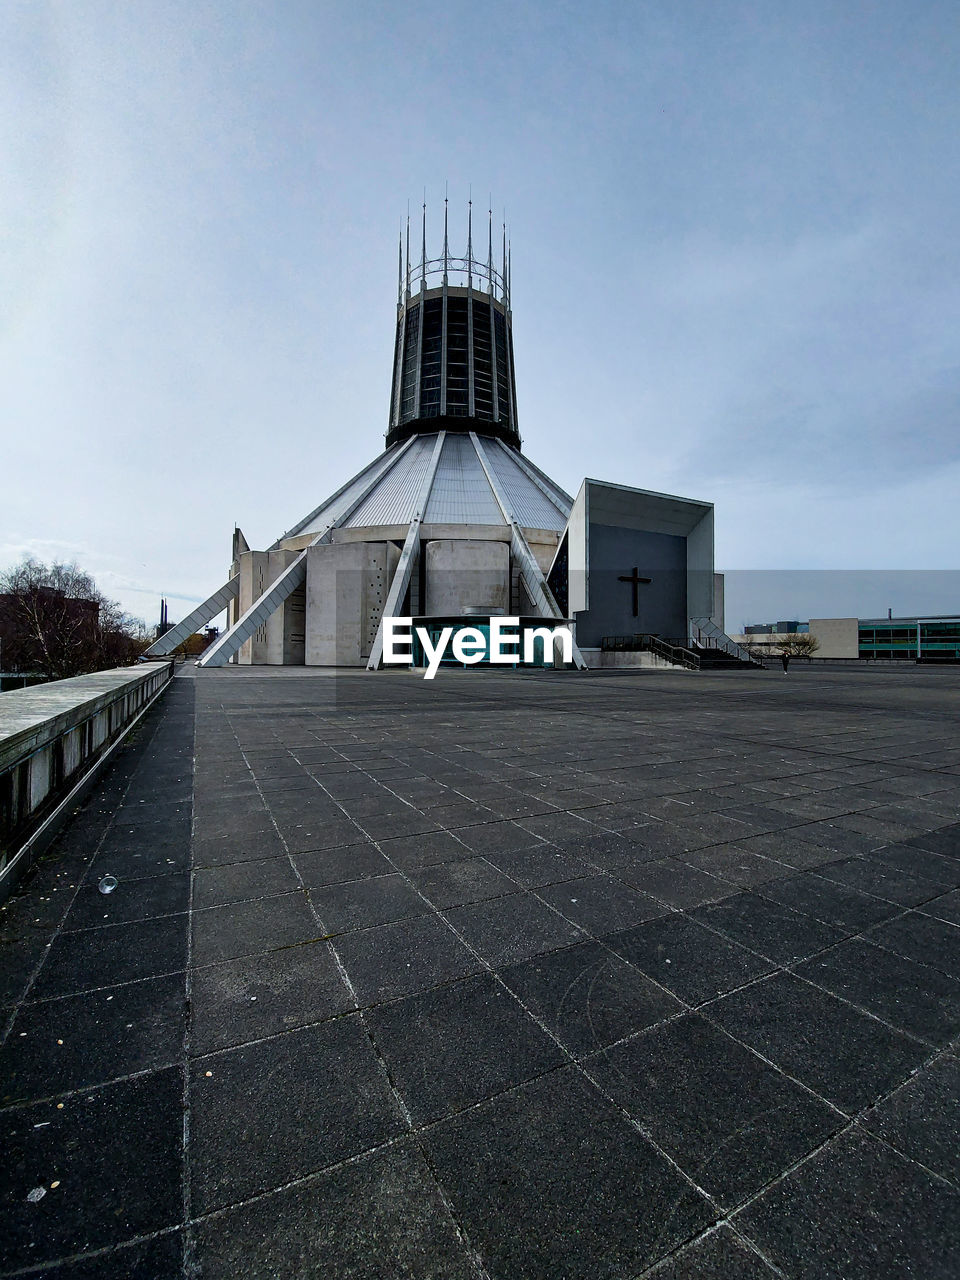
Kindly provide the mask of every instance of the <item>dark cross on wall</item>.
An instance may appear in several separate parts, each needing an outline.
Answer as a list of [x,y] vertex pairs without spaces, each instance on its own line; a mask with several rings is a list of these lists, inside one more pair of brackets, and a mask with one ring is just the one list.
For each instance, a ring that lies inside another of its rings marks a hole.
[[633,592],[633,617],[639,617],[639,584],[651,584],[652,578],[640,576],[638,568],[634,567],[630,575],[620,575],[618,580],[624,582],[628,582],[632,584]]

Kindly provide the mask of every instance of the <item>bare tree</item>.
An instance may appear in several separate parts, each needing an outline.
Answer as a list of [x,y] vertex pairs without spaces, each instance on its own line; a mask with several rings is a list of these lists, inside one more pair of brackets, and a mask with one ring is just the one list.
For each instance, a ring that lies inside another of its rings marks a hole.
[[144,624],[123,613],[119,605],[102,595],[92,577],[76,564],[55,562],[50,566],[27,558],[22,563],[0,574],[0,633],[3,664],[8,670],[39,674],[53,680],[132,662],[143,652],[146,642],[138,637]]
[[809,657],[820,648],[819,642],[816,637],[808,633],[787,633],[777,638],[775,644],[778,653],[792,657]]

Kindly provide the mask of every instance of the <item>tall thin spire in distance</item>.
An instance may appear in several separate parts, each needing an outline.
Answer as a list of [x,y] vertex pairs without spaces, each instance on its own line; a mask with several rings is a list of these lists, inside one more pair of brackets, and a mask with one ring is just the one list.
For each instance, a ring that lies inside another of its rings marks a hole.
[[425,191],[422,209],[422,247],[421,270],[421,289],[426,292],[426,245],[425,222],[426,210]]
[[492,296],[494,291],[493,286],[493,261],[492,238],[492,207],[488,209],[488,263],[487,261],[489,290]]
[[445,194],[444,207],[444,231],[443,254],[443,283],[445,286],[448,282],[448,266],[449,256],[448,233],[448,198]]
[[401,229],[398,248],[398,307],[403,302],[403,288],[404,284],[403,265],[403,238]]
[[472,288],[472,265],[473,261],[472,238],[472,196],[468,201],[468,229],[467,252],[467,263],[468,287]]
[[411,290],[411,275],[410,252],[410,224],[409,201],[408,206],[406,224],[406,263],[405,286],[405,298],[409,301]]
[[501,276],[504,294],[506,293],[507,256],[507,248],[506,225],[504,219],[503,228],[502,259],[502,274]]

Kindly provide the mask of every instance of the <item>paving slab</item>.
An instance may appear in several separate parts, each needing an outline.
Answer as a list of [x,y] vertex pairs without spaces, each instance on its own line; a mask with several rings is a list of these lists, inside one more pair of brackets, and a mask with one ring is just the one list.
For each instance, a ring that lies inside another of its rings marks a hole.
[[[956,1251],[960,810],[954,747],[960,687],[955,671],[800,670],[712,675],[446,672],[430,683],[405,674],[234,667],[207,673],[186,667],[119,750],[101,781],[0,916],[0,1105],[8,1211],[0,1237],[0,1276],[97,1277],[430,1277],[457,1280],[616,1276],[631,1280],[954,1274]],[[121,883],[106,897],[95,886],[107,871]]]
[[585,1067],[590,1075],[684,1171],[695,1182],[729,1210],[783,1173],[845,1124],[845,1116],[700,1017],[688,1015],[646,1032],[589,1060]]
[[960,1192],[869,1136],[852,1131],[842,1135],[736,1216],[737,1224],[784,1273],[799,1280],[874,1280],[878,1277],[923,1276],[925,1280],[948,1280],[956,1274],[957,1251],[960,1247]]

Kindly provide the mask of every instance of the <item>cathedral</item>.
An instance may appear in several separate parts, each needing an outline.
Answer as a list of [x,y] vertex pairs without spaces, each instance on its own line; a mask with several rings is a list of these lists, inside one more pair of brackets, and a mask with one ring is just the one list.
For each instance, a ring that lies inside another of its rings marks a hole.
[[[713,504],[586,478],[573,498],[524,454],[518,425],[511,303],[511,254],[504,236],[495,258],[491,216],[487,220],[486,253],[476,253],[469,208],[465,256],[451,254],[446,201],[442,254],[428,258],[424,209],[419,263],[411,264],[409,223],[400,254],[392,387],[384,452],[263,550],[253,550],[235,528],[229,579],[183,621],[163,634],[147,654],[167,655],[188,636],[227,610],[228,626],[202,655],[200,667],[240,664],[381,667],[385,619],[404,617],[433,634],[445,627],[489,630],[491,618],[513,617],[521,635],[525,629],[566,623],[574,635],[570,668],[621,665],[695,666],[697,651],[725,652],[737,661],[742,653],[722,632],[722,580],[713,572]],[[532,665],[545,662],[542,645]],[[410,662],[423,665],[415,646]]]

